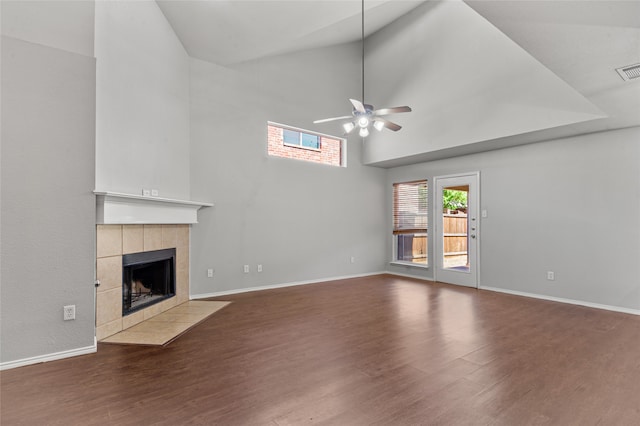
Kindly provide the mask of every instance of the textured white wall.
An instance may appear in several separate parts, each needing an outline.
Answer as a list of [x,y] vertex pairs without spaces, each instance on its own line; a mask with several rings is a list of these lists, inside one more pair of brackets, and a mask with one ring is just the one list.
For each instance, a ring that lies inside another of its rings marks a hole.
[[[192,227],[191,274],[191,291],[194,295],[381,271],[385,269],[385,233],[387,218],[385,207],[385,170],[362,166],[360,160],[362,143],[358,137],[348,139],[348,166],[344,168],[267,156],[267,120],[331,134],[340,134],[340,124],[313,125],[312,120],[349,112],[348,96],[357,96],[359,76],[358,45],[347,45],[254,61],[235,68],[225,68],[197,60],[191,62],[192,195],[194,199],[212,200],[216,207],[200,210],[198,224]],[[216,269],[213,279],[206,278],[207,267]],[[243,274],[243,264],[251,265],[251,273]],[[263,264],[264,272],[256,273],[256,264]],[[350,264],[350,256],[356,257],[356,263]]]
[[119,1],[102,1],[96,3],[95,53],[97,58],[96,189],[136,194],[141,194],[142,188],[158,189],[161,197],[188,199],[189,195],[189,67],[188,56],[157,4],[152,1],[129,2]]
[[[480,170],[480,207],[488,211],[488,218],[480,218],[480,285],[514,291],[612,306],[618,308],[640,310],[640,283],[636,266],[640,257],[640,146],[640,127],[604,132],[390,169],[386,188],[395,182],[427,177],[433,188],[433,176]],[[433,271],[391,266],[390,271],[433,277]],[[555,281],[546,281],[546,271],[555,271]],[[389,188],[386,205],[391,206],[392,196]],[[432,238],[429,248],[430,257],[435,251]],[[391,241],[389,236],[387,257],[391,257]],[[432,191],[431,206],[435,205]]]

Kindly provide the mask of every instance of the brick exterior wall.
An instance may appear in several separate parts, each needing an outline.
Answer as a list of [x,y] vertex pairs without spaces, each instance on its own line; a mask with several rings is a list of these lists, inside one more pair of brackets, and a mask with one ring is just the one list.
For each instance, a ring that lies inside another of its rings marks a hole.
[[272,125],[268,125],[268,155],[320,163],[335,166],[341,166],[342,154],[342,141],[338,139],[320,136],[320,150],[284,145],[282,128]]

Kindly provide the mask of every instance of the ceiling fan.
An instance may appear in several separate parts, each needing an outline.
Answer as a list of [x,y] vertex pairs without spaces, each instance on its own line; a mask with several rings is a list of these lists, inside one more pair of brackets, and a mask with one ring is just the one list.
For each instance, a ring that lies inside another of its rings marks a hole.
[[369,135],[369,127],[373,126],[376,130],[381,131],[385,127],[393,131],[401,130],[401,126],[382,117],[391,114],[407,112],[411,112],[411,108],[407,106],[403,106],[388,108],[375,109],[372,105],[364,103],[364,11],[364,0],[362,0],[362,29],[361,33],[362,55],[362,101],[353,99],[349,99],[353,107],[351,115],[348,115],[317,120],[312,123],[317,124],[341,120],[350,120],[342,124],[346,135],[358,127],[359,129],[359,135],[364,138]]

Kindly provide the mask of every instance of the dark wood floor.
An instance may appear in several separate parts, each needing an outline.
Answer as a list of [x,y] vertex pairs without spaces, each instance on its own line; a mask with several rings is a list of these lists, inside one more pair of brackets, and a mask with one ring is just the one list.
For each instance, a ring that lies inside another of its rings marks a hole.
[[159,424],[282,425],[320,424],[353,425],[439,424],[446,425],[636,425],[640,424],[640,317],[594,309],[389,276],[378,276],[222,297],[235,302],[164,348],[100,345],[94,354],[1,372],[1,425]]

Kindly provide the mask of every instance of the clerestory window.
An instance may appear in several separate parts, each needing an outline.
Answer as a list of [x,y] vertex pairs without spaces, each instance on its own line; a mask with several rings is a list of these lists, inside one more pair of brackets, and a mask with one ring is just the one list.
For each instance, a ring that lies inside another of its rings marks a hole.
[[299,131],[287,129],[283,129],[283,142],[285,145],[320,150],[320,136]]
[[269,122],[267,142],[268,148],[268,155],[286,158],[313,162],[335,166],[346,166],[346,140],[341,138],[317,133],[275,123]]

